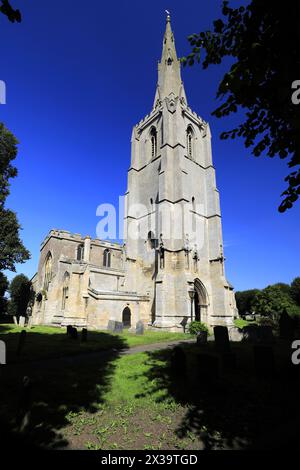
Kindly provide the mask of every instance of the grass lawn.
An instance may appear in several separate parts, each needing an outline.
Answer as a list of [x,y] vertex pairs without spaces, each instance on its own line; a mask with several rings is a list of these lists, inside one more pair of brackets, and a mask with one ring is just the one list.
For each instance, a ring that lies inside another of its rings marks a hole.
[[256,322],[254,321],[249,321],[239,318],[234,320],[234,324],[237,328],[242,329],[247,326],[256,324]]
[[166,341],[191,339],[192,335],[181,333],[174,333],[145,330],[144,335],[136,335],[125,330],[123,334],[118,335],[105,331],[88,331],[88,342],[81,344],[80,337],[80,330],[78,340],[72,340],[66,334],[66,328],[59,328],[43,326],[36,326],[26,330],[27,334],[25,345],[19,358],[16,353],[20,334],[23,328],[12,325],[0,325],[0,339],[6,343],[7,353],[7,363],[19,362],[61,357],[67,355],[74,355],[93,351],[106,350],[112,348],[121,349],[125,349],[136,346],[147,344],[157,343]]
[[199,352],[218,357],[213,344],[202,346],[187,343],[182,346],[185,350],[187,359],[187,376],[176,375],[170,366],[171,350],[165,350],[121,356],[118,350],[110,350],[102,361],[86,357],[85,363],[76,359],[67,366],[59,366],[53,361],[46,367],[33,365],[29,362],[17,367],[3,367],[0,391],[0,414],[5,423],[2,428],[16,431],[20,426],[25,412],[20,404],[22,378],[25,374],[31,378],[31,404],[23,437],[31,444],[52,448],[89,449],[93,450],[128,449],[141,449],[148,450],[260,448],[269,449],[284,448],[298,433],[298,421],[297,417],[299,390],[295,373],[290,374],[290,344],[279,342],[274,347],[277,372],[273,378],[256,378],[253,365],[252,346],[248,344],[232,344],[232,350],[237,353],[238,366],[236,371],[227,371],[221,367],[220,377],[214,381],[203,377],[198,360]]

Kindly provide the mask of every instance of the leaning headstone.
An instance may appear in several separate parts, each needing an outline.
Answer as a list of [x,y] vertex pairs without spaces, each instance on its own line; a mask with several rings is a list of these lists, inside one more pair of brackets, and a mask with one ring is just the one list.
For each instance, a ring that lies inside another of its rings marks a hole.
[[107,330],[112,331],[110,332],[114,332],[115,330],[115,323],[117,323],[113,320],[109,320],[108,323]]
[[16,316],[13,316],[13,321],[15,325],[18,325],[18,320]]
[[275,366],[274,355],[273,350],[271,346],[256,345],[253,347],[254,359],[254,364],[256,375],[261,378],[273,376],[275,371]]
[[219,358],[215,356],[207,354],[200,354],[197,356],[198,368],[198,379],[200,379],[200,381],[209,381],[218,379],[219,375]]
[[218,351],[223,353],[224,352],[230,352],[230,345],[228,331],[227,327],[223,326],[215,326],[214,329],[215,346],[217,350]]
[[81,340],[83,343],[87,342],[87,329],[85,328],[83,328],[81,334]]
[[26,339],[26,331],[24,330],[22,330],[19,336],[18,344],[17,349],[17,355],[18,357],[21,353],[25,345]]
[[233,371],[236,369],[237,365],[237,358],[235,353],[231,352],[227,353],[223,353],[221,357],[222,361],[222,368],[226,371]]
[[32,327],[33,319],[31,315],[28,320],[27,327],[29,329],[33,328]]
[[115,327],[114,332],[117,333],[122,333],[123,331],[123,323],[121,322],[116,321],[115,323]]
[[136,332],[135,330],[136,335],[143,335],[144,333],[144,325],[142,321],[138,321],[136,324]]
[[171,355],[171,370],[174,375],[178,377],[185,377],[187,372],[187,366],[186,357],[185,353],[181,347],[177,346],[173,348]]
[[78,333],[77,328],[73,327],[72,328],[70,333],[70,337],[75,340],[79,339],[78,338]]
[[293,339],[294,335],[294,321],[285,310],[280,316],[279,322],[280,338],[287,340],[289,340]]
[[19,319],[19,326],[24,327],[25,325],[26,317],[24,316],[20,316]]

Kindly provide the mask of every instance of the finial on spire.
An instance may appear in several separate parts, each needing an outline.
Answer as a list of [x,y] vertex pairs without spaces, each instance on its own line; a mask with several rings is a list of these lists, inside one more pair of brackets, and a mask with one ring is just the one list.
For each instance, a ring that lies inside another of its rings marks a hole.
[[165,11],[167,15],[167,22],[170,22],[170,12],[167,10],[165,10]]

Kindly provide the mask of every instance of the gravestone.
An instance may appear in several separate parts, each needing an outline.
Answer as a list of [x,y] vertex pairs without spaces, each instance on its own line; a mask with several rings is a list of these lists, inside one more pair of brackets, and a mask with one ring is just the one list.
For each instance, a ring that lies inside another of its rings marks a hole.
[[71,326],[73,325],[67,325],[67,335],[70,336],[71,336],[71,332],[73,327]]
[[13,321],[15,325],[18,325],[18,320],[16,316],[13,316]]
[[114,332],[115,330],[115,323],[117,323],[113,320],[109,320],[108,323],[107,330],[112,331],[110,332]]
[[113,333],[122,333],[123,331],[123,327],[124,327],[122,322],[120,322],[113,320],[109,320],[108,323],[107,329]]
[[253,347],[254,359],[254,364],[256,375],[261,378],[268,377],[272,377],[275,372],[275,363],[273,350],[271,346],[256,345]]
[[76,340],[78,339],[78,333],[77,328],[73,327],[72,328],[70,332],[70,335],[71,339]]
[[233,371],[236,369],[237,365],[237,357],[235,353],[230,352],[228,353],[223,353],[221,357],[222,359],[222,368],[227,371]]
[[229,337],[230,341],[237,342],[239,342],[243,340],[243,333],[242,329],[240,329],[236,327],[230,327],[229,330]]
[[208,344],[207,343],[208,334],[207,331],[199,331],[197,334],[197,336],[196,341],[198,345]]
[[19,326],[24,327],[25,325],[26,317],[22,316],[20,316],[19,319]]
[[85,328],[83,328],[81,334],[81,340],[83,343],[87,342],[87,329]]
[[217,380],[219,376],[219,358],[215,356],[207,354],[202,354],[202,353],[197,355],[198,371],[198,379],[200,379],[200,381],[208,381]]
[[223,353],[224,352],[230,352],[230,345],[228,331],[227,327],[223,326],[215,326],[214,329],[215,346],[217,350],[218,351]]
[[136,335],[143,335],[144,333],[144,325],[142,321],[138,321],[136,324]]
[[116,321],[115,323],[115,327],[114,332],[117,333],[121,333],[123,332],[123,328],[124,326],[122,322],[120,322]]
[[26,331],[24,330],[22,330],[19,336],[18,344],[17,349],[17,355],[18,357],[21,353],[25,345],[26,339]]
[[243,329],[243,341],[246,342],[255,343],[259,342],[259,330],[258,326],[254,325],[252,326],[245,326]]
[[286,310],[280,316],[279,323],[280,337],[281,339],[290,340],[294,338],[294,330],[295,324],[294,320],[290,317]]
[[187,366],[186,357],[185,353],[181,347],[177,346],[173,348],[171,355],[171,370],[174,375],[178,377],[185,377],[187,373]]
[[29,329],[33,328],[32,327],[33,319],[31,315],[28,320],[27,327]]

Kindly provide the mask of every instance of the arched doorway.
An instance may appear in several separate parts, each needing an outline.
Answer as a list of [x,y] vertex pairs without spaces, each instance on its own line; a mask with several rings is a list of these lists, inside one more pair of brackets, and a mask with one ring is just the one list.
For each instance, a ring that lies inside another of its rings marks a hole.
[[206,289],[202,282],[198,279],[195,279],[194,284],[195,289],[194,304],[194,310],[195,320],[204,322],[208,319],[207,318],[208,297]]
[[130,328],[131,326],[131,312],[129,307],[125,307],[123,311],[122,316],[123,327],[126,328]]

